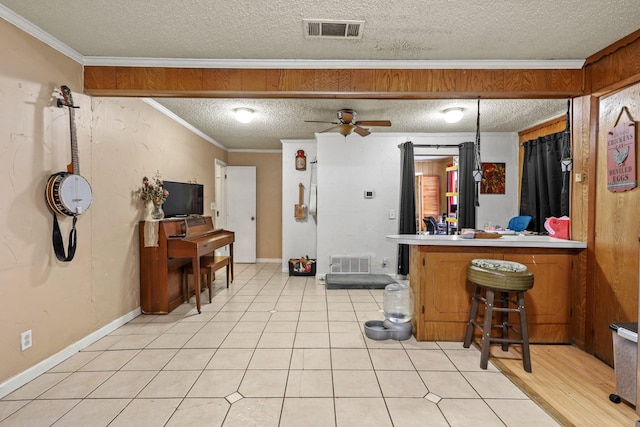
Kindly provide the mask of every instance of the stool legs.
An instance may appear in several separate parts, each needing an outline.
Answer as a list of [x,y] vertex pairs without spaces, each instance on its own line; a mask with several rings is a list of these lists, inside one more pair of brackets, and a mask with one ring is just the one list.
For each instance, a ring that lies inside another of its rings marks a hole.
[[481,288],[476,285],[474,295],[471,301],[471,308],[469,318],[467,325],[465,337],[463,345],[464,348],[469,348],[470,346],[473,334],[476,316],[477,316],[478,304],[478,300],[482,297],[480,296]]
[[520,330],[522,341],[523,364],[525,371],[531,373],[532,373],[529,347],[528,330],[525,307],[525,301],[524,292],[517,292],[518,300],[520,323]]
[[481,352],[481,358],[480,365],[481,369],[487,369],[491,338],[491,333],[494,302],[494,291],[491,289],[486,289],[486,297],[484,319],[482,331]]
[[[473,297],[463,345],[464,348],[469,348],[473,337],[474,327],[482,329],[480,367],[487,370],[491,342],[500,342],[503,350],[507,352],[510,343],[522,345],[523,365],[526,372],[531,372],[531,363],[525,305],[525,291],[517,291],[517,308],[509,308],[509,292],[486,288],[486,293],[484,299],[481,294],[482,287],[476,285]],[[519,333],[521,339],[509,339],[509,329],[513,328],[509,325],[508,317],[510,312],[517,312],[521,329],[515,331]],[[484,301],[485,309],[483,323],[479,324],[476,319],[479,301]],[[501,329],[501,336],[497,338],[491,338],[491,330],[495,327]],[[500,313],[500,324],[493,325],[493,314],[495,310]],[[511,300],[512,305],[516,301]]]

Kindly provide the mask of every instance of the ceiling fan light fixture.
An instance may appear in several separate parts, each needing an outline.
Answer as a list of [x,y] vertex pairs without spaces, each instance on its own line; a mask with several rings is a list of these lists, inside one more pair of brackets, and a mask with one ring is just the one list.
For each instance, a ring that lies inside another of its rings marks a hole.
[[463,109],[458,107],[454,107],[456,108],[450,108],[443,111],[445,121],[448,123],[456,123],[460,121],[463,117],[464,113],[463,114]]
[[252,121],[254,117],[254,110],[247,108],[237,108],[233,111],[235,111],[235,118],[238,122],[243,123],[248,123]]

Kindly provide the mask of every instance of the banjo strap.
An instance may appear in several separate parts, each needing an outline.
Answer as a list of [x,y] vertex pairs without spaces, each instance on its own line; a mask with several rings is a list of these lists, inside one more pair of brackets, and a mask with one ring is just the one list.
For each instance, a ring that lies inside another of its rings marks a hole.
[[68,262],[72,260],[75,254],[76,248],[77,233],[76,229],[77,215],[73,216],[72,228],[69,235],[68,248],[68,254],[65,255],[64,245],[56,214],[53,212],[53,230],[52,237],[54,250],[58,260],[64,262]]

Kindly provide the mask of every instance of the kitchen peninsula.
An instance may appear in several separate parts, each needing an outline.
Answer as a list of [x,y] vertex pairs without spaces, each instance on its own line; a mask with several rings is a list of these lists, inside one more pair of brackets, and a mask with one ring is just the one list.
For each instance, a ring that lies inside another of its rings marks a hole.
[[456,235],[391,235],[386,240],[396,243],[410,245],[409,280],[414,299],[414,315],[412,320],[416,339],[420,341],[463,341],[470,308],[470,302],[474,287],[466,278],[466,267],[471,260],[477,258],[499,259],[518,262],[527,266],[534,274],[534,287],[525,293],[530,343],[569,343],[571,339],[571,315],[572,295],[579,282],[579,255],[586,247],[587,243],[553,238],[547,236],[507,235],[489,239],[477,238],[469,239]]

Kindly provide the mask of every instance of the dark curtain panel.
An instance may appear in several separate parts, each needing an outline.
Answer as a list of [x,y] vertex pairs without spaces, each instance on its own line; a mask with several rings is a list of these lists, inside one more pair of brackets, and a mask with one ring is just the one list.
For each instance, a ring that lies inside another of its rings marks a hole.
[[568,190],[570,173],[563,173],[561,166],[562,153],[567,151],[564,145],[569,143],[564,131],[541,137],[524,143],[524,160],[521,190],[520,215],[530,215],[533,219],[527,229],[536,232],[544,232],[544,221],[551,216],[559,217],[568,214],[569,194]]
[[458,182],[459,187],[458,196],[458,230],[465,228],[476,229],[476,184],[473,178],[473,171],[475,167],[475,155],[473,142],[465,142],[459,145],[459,159]]
[[[414,148],[412,142],[407,142],[400,145],[401,157],[401,185],[399,221],[399,234],[416,234],[416,218],[415,195],[415,178],[414,155]],[[398,274],[406,276],[409,272],[409,246],[405,244],[400,244],[398,252]]]

